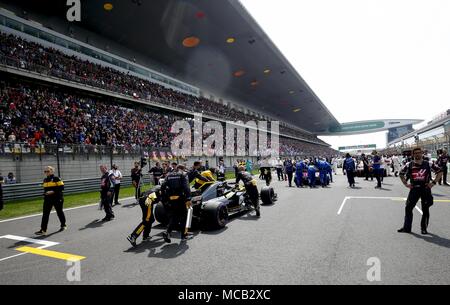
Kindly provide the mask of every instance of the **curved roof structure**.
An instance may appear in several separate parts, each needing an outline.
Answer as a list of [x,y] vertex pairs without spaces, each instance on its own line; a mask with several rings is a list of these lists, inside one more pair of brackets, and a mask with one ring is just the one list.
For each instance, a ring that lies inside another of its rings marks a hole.
[[226,99],[238,102],[252,110],[268,114],[275,118],[316,134],[325,132],[331,128],[340,126],[335,118],[242,5],[238,0],[223,0],[217,1],[195,0],[190,1],[178,0],[128,0],[96,0],[82,1],[81,22],[69,23],[66,19],[67,6],[65,1],[43,0],[37,1],[15,0],[0,0],[0,2],[42,16],[41,20],[35,20],[46,26],[51,26],[56,21],[67,25],[66,32],[71,26],[82,28],[106,38],[147,57],[159,64],[169,75]]
[[338,136],[353,135],[373,133],[384,131],[394,128],[398,128],[400,127],[419,124],[423,122],[423,120],[416,120],[392,119],[390,120],[380,120],[364,121],[347,123],[343,123],[336,127],[331,127],[325,132],[319,134],[325,136]]

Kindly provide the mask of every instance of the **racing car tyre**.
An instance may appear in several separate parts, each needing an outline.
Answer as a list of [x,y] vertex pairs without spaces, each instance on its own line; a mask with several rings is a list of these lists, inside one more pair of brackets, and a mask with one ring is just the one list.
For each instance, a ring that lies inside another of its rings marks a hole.
[[202,221],[208,228],[213,229],[220,229],[225,227],[228,221],[228,211],[226,205],[219,203],[210,203],[205,206],[202,211]]
[[271,187],[264,187],[262,189],[261,188],[260,197],[264,205],[272,205],[274,202],[275,193],[273,188]]
[[169,223],[169,219],[164,206],[162,203],[158,203],[155,208],[155,212],[154,210],[155,215],[154,215],[156,220],[161,224],[165,226],[167,226]]

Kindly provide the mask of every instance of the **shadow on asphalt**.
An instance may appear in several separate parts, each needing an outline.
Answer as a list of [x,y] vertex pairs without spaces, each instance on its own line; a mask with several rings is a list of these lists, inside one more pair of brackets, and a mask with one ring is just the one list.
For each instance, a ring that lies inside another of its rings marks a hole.
[[62,233],[62,232],[58,230],[58,231],[48,234],[44,236],[31,237],[34,239],[39,240],[44,240],[58,234]]
[[201,234],[208,235],[217,235],[221,234],[227,230],[229,225],[233,222],[238,219],[242,219],[241,217],[250,213],[252,212],[250,211],[243,211],[238,213],[237,213],[230,216],[225,227],[220,229],[214,229],[202,227],[201,225],[197,228],[200,230]]
[[98,219],[97,219],[88,224],[84,227],[79,229],[79,231],[82,231],[88,229],[93,229],[102,227],[106,222],[102,221]]
[[131,247],[123,252],[128,253],[139,254],[144,253],[150,250],[149,257],[158,257],[168,259],[175,258],[185,253],[188,248],[187,244],[191,240],[195,238],[200,232],[195,232],[190,234],[187,241],[181,241],[181,237],[180,232],[176,231],[171,234],[171,244],[167,244],[162,237],[162,233],[157,234],[152,236],[151,240],[146,242],[142,242],[135,247]]
[[[34,235],[27,238],[38,240],[44,240],[60,233],[61,233],[59,230],[58,231],[48,234],[44,236],[38,236]],[[21,242],[17,242],[13,245],[7,248],[10,249],[15,248],[23,246],[27,246],[31,244],[30,243],[25,241],[19,241]]]
[[434,197],[446,197],[449,195],[437,194],[433,194]]
[[172,242],[172,244],[168,244],[159,249],[159,251],[158,251],[154,248],[150,249],[150,251],[148,255],[149,258],[158,258],[169,259],[173,259],[182,255],[189,249],[188,242],[190,241],[183,241],[178,244]]
[[392,189],[390,189],[382,187],[383,188],[377,189],[380,191],[392,191]]
[[149,258],[153,257],[167,259],[172,259],[177,257],[185,253],[190,247],[186,244],[190,241],[181,241],[175,240],[172,235],[172,244],[166,244],[164,240],[160,238],[143,243],[139,244],[137,247],[129,249],[123,252],[127,253],[142,254],[142,253],[149,252],[148,256]]
[[13,245],[8,247],[8,249],[14,249],[19,247],[28,246],[30,245],[30,243],[22,241],[20,241],[13,244]]
[[166,243],[165,242],[162,237],[162,234],[158,234],[154,236],[153,235],[151,241],[141,243],[136,246],[138,247],[131,247],[128,249],[123,252],[125,253],[131,253],[138,254],[146,252],[147,250],[157,248],[162,246]]
[[[127,208],[128,209],[133,208],[137,206],[138,206],[140,205],[136,203],[132,203],[130,204],[120,205],[119,207],[123,208]],[[117,207],[116,205],[115,207]]]
[[421,239],[427,242],[446,248],[450,249],[450,240],[431,233],[425,236],[414,233],[412,233],[412,235],[419,239]]
[[[252,220],[254,221],[260,219],[255,216],[255,215],[253,210],[249,211],[244,211],[234,214],[230,216],[226,226],[224,228],[220,229],[209,229],[205,228],[201,229],[201,234],[208,235],[218,235],[224,232],[228,229],[228,225],[237,220]],[[275,204],[271,204],[273,205],[264,205],[264,207],[268,207],[275,206]]]

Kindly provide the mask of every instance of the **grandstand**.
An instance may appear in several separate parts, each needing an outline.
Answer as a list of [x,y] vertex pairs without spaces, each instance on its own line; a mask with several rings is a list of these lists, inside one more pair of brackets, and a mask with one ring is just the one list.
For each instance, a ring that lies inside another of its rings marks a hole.
[[429,151],[433,158],[437,158],[437,151],[441,149],[450,149],[450,109],[439,114],[425,126],[417,130],[411,132],[388,143],[386,151],[393,152],[398,152],[415,147],[419,145]]
[[[205,72],[200,75],[190,75],[179,62],[169,67],[164,58],[170,50],[164,49],[163,37],[155,36],[153,48],[146,54],[130,41],[123,41],[121,48],[117,47],[115,35],[106,35],[103,31],[104,27],[93,27],[96,17],[91,15],[67,31],[61,28],[63,21],[58,19],[63,8],[55,5],[55,11],[43,12],[36,6],[27,7],[31,12],[24,13],[21,1],[0,1],[0,35],[1,107],[0,154],[30,155],[52,156],[68,152],[72,155],[80,153],[111,155],[131,154],[130,163],[137,153],[168,150],[174,135],[170,133],[170,127],[176,120],[185,119],[192,121],[193,113],[202,113],[205,121],[213,119],[223,122],[236,121],[280,120],[280,155],[285,156],[330,156],[337,153],[315,135],[339,123],[335,119],[271,42],[263,39],[265,35],[242,7],[233,2],[223,1],[223,9],[207,4],[201,8],[212,20],[218,13],[226,11],[232,16],[239,16],[239,22],[254,29],[255,43],[247,42],[235,45],[247,52],[268,56],[267,65],[257,74],[272,81],[255,80],[245,84],[241,80],[256,72],[258,63],[252,61],[245,70],[235,72],[220,68],[218,74],[229,73],[228,85],[225,89],[219,76],[215,87],[211,82],[212,76]],[[225,53],[234,42],[229,38],[227,43],[211,41],[211,46]],[[236,66],[244,66],[238,51],[229,51],[227,60],[239,62]],[[191,50],[184,47],[179,56],[187,56],[184,61],[189,62]],[[172,10],[165,3],[157,1],[156,10]],[[20,182],[30,182],[36,178],[18,174]],[[97,43],[84,43],[91,40],[108,44],[107,50],[101,50]],[[43,21],[49,20],[46,14],[56,14],[50,26]],[[69,170],[71,177],[80,178]],[[188,83],[200,84],[198,88]],[[179,75],[175,79],[168,74]],[[131,9],[126,5],[123,12]],[[115,11],[123,9],[116,5]],[[185,14],[193,12],[190,7]],[[117,31],[122,40],[127,40]],[[286,110],[280,114],[280,107]],[[154,20],[155,28],[159,20]]]

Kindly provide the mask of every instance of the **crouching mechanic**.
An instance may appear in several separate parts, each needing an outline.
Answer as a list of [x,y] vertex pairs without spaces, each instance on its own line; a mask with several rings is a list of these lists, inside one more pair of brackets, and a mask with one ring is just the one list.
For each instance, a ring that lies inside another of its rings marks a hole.
[[174,229],[180,229],[181,233],[181,241],[186,240],[187,236],[187,230],[185,230],[188,209],[192,207],[191,201],[191,195],[188,176],[184,173],[185,167],[179,164],[176,171],[169,173],[161,187],[162,200],[165,205],[166,210],[169,220],[167,231],[163,233],[163,238],[167,243],[171,243],[171,234]]
[[[423,214],[421,224],[421,231],[423,235],[428,234],[427,230],[430,216],[429,209],[434,204],[431,190],[437,183],[442,176],[442,170],[436,165],[430,165],[430,162],[423,160],[423,153],[421,148],[417,148],[413,150],[413,161],[406,164],[400,173],[400,177],[404,185],[410,190],[406,204],[404,226],[397,232],[402,233],[411,233],[413,218],[413,211],[419,199],[421,198]],[[436,177],[434,181],[431,181],[432,177],[432,171],[436,172]]]
[[236,185],[238,185],[241,180],[243,181],[246,191],[255,209],[257,218],[258,217],[260,217],[260,212],[259,195],[257,187],[257,182],[249,172],[245,171],[245,166],[241,166],[237,169],[239,170],[238,174],[236,178]]
[[143,233],[143,242],[147,242],[151,239],[150,234],[152,225],[156,221],[154,216],[153,211],[155,205],[158,201],[158,195],[156,191],[152,191],[139,199],[139,204],[141,208],[143,216],[141,224],[134,230],[132,234],[127,237],[127,240],[131,243],[133,247],[137,246],[136,242],[138,237]]
[[328,184],[328,180],[327,175],[328,173],[327,162],[323,160],[319,160],[317,163],[317,166],[319,170],[319,174],[321,185],[323,188],[327,186]]
[[316,187],[315,182],[316,184],[316,168],[314,164],[315,163],[310,163],[310,165],[308,167],[308,179],[310,188],[314,188]]
[[299,160],[296,164],[296,175],[295,182],[297,187],[303,187],[303,171],[307,168],[303,160]]

